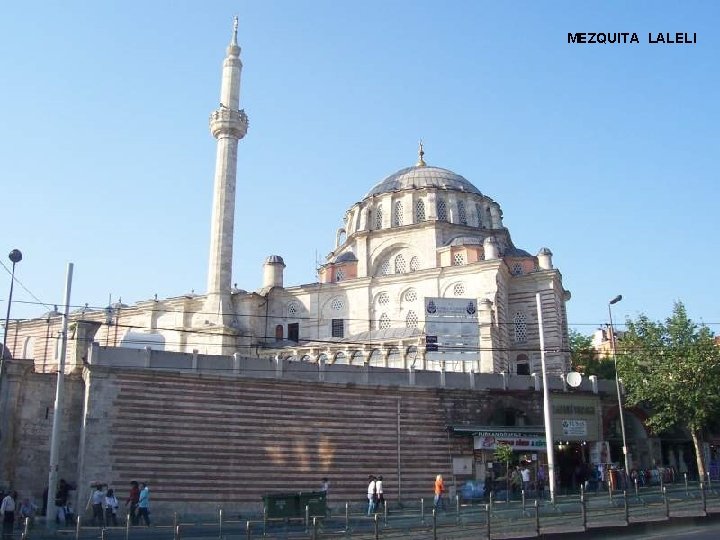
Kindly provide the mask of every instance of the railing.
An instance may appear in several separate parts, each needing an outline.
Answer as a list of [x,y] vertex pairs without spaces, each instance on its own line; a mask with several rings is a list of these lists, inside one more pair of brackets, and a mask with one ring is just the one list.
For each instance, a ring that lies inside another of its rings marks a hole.
[[[347,503],[341,507],[334,507],[327,516],[312,516],[307,506],[303,518],[268,518],[266,512],[251,519],[234,519],[221,509],[213,519],[189,519],[174,513],[172,521],[159,522],[151,527],[125,525],[121,527],[102,527],[85,524],[79,517],[74,527],[65,527],[62,531],[74,535],[76,540],[125,540],[201,538],[215,538],[219,540],[280,539],[398,539],[411,537],[419,540],[456,537],[491,538],[509,536],[530,538],[553,533],[578,533],[597,528],[627,526],[637,523],[665,522],[678,517],[699,517],[720,512],[720,484],[702,482],[681,482],[677,484],[645,487],[633,486],[631,491],[600,491],[556,497],[555,505],[547,500],[538,500],[522,494],[519,500],[488,500],[470,504],[456,498],[441,509],[434,508],[430,498],[381,507],[377,513],[367,516],[367,503]],[[22,540],[38,540],[57,536],[40,526],[31,527],[28,520],[22,534]]]

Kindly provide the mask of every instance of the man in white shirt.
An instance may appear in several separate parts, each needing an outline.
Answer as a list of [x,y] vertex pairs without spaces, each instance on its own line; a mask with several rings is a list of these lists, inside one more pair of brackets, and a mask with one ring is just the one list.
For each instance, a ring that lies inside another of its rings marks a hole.
[[9,493],[2,501],[0,508],[0,512],[3,516],[3,536],[8,538],[12,536],[15,519],[15,512],[17,493],[14,491]]
[[521,470],[521,474],[523,489],[526,496],[529,495],[530,485],[530,471],[526,464]]
[[369,475],[369,482],[367,491],[368,503],[368,516],[372,515],[375,511],[376,507],[377,494],[376,487],[376,480],[373,475]]

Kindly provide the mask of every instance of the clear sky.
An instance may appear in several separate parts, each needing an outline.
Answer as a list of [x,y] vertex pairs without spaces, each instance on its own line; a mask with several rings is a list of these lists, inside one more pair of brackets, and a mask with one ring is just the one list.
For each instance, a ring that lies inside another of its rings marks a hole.
[[[657,320],[670,314],[674,300],[684,300],[690,315],[720,333],[718,208],[720,1],[553,2],[340,0],[308,1],[34,1],[5,3],[0,10],[0,181],[2,262],[9,268],[8,251],[18,247],[25,256],[17,268],[12,318],[41,315],[49,304],[62,304],[67,262],[76,264],[71,303],[101,307],[121,297],[124,303],[205,291],[215,145],[207,127],[209,113],[218,106],[221,66],[235,13],[240,17],[239,39],[244,64],[241,103],[251,122],[239,149],[234,281],[247,291],[260,288],[264,257],[275,253],[285,258],[287,285],[315,282],[315,261],[333,249],[335,233],[346,210],[382,178],[415,162],[417,139],[425,140],[426,162],[458,172],[499,203],[515,244],[532,253],[547,245],[573,297],[568,304],[569,325],[587,333],[607,321],[607,301],[620,292],[625,297],[612,312],[618,321],[642,312]],[[567,32],[637,32],[640,44],[570,45]],[[647,32],[697,33],[696,45],[648,45]],[[5,315],[10,278],[0,267],[0,314]]]

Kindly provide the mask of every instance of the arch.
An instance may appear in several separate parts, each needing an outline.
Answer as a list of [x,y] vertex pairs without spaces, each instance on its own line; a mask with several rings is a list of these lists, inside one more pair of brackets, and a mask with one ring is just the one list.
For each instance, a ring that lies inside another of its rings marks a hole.
[[387,360],[387,367],[392,368],[400,368],[405,367],[401,364],[403,364],[402,357],[400,351],[397,347],[394,347],[389,350]]
[[368,358],[368,365],[372,366],[381,367],[385,364],[382,357],[382,351],[379,349],[373,349]]
[[333,360],[333,364],[348,364],[348,358],[344,351],[338,351],[335,355]]
[[362,365],[364,362],[364,356],[362,351],[358,350],[355,350],[351,355],[350,359],[349,364],[354,365]]
[[306,354],[302,356],[301,359],[302,362],[310,362],[312,361],[312,357],[308,354]]
[[322,353],[318,356],[317,362],[318,364],[325,363],[323,364],[327,364],[329,363],[329,359],[327,355],[328,354]]
[[345,228],[340,228],[337,230],[336,237],[336,241],[335,250],[339,247],[343,244],[344,244],[347,238],[347,232]]
[[23,347],[22,354],[22,358],[31,360],[35,360],[35,349],[36,341],[35,337],[27,337],[24,342]]
[[391,322],[389,317],[386,312],[382,313],[378,320],[378,329],[387,329],[391,327]]
[[393,226],[397,227],[403,225],[404,211],[403,205],[402,201],[396,201],[394,205],[393,220]]

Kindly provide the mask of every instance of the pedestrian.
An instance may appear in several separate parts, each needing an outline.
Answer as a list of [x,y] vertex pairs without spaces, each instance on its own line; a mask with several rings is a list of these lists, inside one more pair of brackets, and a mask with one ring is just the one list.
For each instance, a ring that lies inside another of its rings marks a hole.
[[129,495],[126,501],[126,507],[128,507],[128,513],[130,517],[130,521],[131,525],[138,525],[138,515],[137,511],[140,493],[139,486],[137,481],[131,481],[131,487]]
[[544,499],[544,493],[546,481],[546,474],[545,467],[541,464],[538,468],[536,478],[537,495],[539,499]]
[[369,475],[368,478],[369,482],[367,490],[368,504],[368,510],[367,515],[369,516],[375,513],[377,501],[376,479],[373,475]]
[[3,537],[7,538],[12,537],[13,530],[15,519],[15,511],[17,495],[16,491],[10,492],[4,497],[0,506],[0,513],[2,513],[3,519]]
[[19,512],[21,520],[21,527],[26,519],[30,519],[30,525],[34,524],[34,518],[38,508],[35,504],[31,502],[29,498],[24,498],[20,505]]
[[112,526],[117,526],[117,512],[119,505],[118,501],[114,494],[114,490],[109,488],[104,498],[105,521],[105,525],[109,527],[112,523]]
[[102,489],[102,484],[95,484],[92,492],[88,501],[88,506],[92,505],[92,526],[96,525],[101,526],[105,525],[103,506],[105,495]]
[[521,489],[522,483],[522,479],[519,467],[516,466],[511,472],[510,481],[512,496],[515,499],[519,493]]
[[321,481],[320,492],[324,494],[327,501],[327,498],[329,490],[329,481],[327,477],[323,477]]
[[530,471],[527,465],[523,465],[523,466],[520,472],[522,480],[522,488],[526,496],[529,496],[530,492]]
[[61,478],[58,483],[55,495],[54,503],[56,508],[56,524],[67,525],[67,511],[69,492],[69,486],[65,480]]
[[385,502],[383,488],[383,476],[379,475],[376,481],[377,502],[377,506],[378,510],[384,510]]
[[146,483],[142,483],[142,489],[139,494],[138,509],[138,525],[141,518],[145,521],[146,526],[149,527],[150,525],[149,510],[150,512],[150,503],[149,496],[150,498],[149,488]]
[[445,491],[443,479],[442,474],[437,474],[434,485],[434,506],[436,510],[442,509],[445,510],[444,500],[443,495]]

